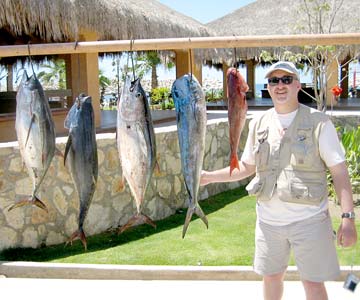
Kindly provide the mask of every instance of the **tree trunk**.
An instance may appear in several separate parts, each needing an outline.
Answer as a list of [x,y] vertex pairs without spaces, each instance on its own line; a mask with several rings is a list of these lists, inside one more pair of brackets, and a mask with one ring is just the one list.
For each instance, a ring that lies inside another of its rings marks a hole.
[[152,65],[151,72],[151,88],[153,89],[158,87],[158,79],[156,65]]

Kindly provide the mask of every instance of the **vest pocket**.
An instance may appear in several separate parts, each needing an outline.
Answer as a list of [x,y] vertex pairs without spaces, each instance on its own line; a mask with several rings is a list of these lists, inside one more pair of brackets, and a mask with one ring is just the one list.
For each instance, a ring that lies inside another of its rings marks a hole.
[[259,176],[255,176],[246,187],[246,191],[247,190],[249,195],[258,196],[262,191],[265,185],[265,178],[260,178]]
[[291,146],[291,165],[301,167],[311,168],[313,166],[313,162],[315,154],[314,143],[312,136],[312,128],[302,128],[298,129]]
[[290,199],[280,199],[287,202],[289,202],[318,205],[323,199],[327,194],[326,186],[321,182],[298,182],[290,181]]
[[262,170],[263,169],[267,166],[269,157],[270,147],[268,140],[269,129],[267,128],[264,130],[258,130],[256,133],[256,141],[253,150],[254,155],[255,159],[255,163],[258,168],[258,169]]

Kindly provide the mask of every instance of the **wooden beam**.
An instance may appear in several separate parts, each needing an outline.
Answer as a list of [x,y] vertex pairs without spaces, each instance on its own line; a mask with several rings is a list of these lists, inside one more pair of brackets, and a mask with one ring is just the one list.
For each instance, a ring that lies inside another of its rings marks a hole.
[[71,54],[126,51],[169,50],[213,48],[239,48],[293,46],[318,45],[360,45],[360,33],[341,33],[339,34],[314,34],[292,35],[276,35],[254,36],[234,36],[212,37],[175,38],[153,39],[125,40],[99,41],[85,41],[76,43],[57,43],[22,45],[0,46],[0,57],[28,56],[27,55],[37,55]]

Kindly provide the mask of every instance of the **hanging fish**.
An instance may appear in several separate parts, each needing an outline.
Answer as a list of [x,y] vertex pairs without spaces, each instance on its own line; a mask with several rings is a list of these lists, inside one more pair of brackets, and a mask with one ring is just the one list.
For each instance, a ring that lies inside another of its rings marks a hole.
[[173,84],[171,93],[175,104],[177,124],[182,170],[186,188],[189,196],[189,205],[183,229],[182,236],[184,239],[189,223],[194,213],[200,217],[208,228],[208,221],[198,202],[198,192],[200,184],[200,176],[202,168],[204,155],[207,118],[206,113],[206,104],[204,94],[200,85],[196,78],[193,75],[187,74],[175,80]]
[[156,145],[154,129],[149,104],[146,95],[141,85],[139,78],[133,81],[127,75],[121,97],[118,103],[117,120],[117,145],[120,161],[122,168],[122,173],[128,184],[135,201],[137,212],[127,223],[120,228],[120,233],[133,226],[146,223],[156,228],[155,223],[146,215],[142,212],[146,191],[150,182],[156,163]]
[[87,242],[83,227],[85,219],[95,191],[98,175],[98,163],[97,148],[94,115],[91,97],[80,94],[69,111],[64,123],[65,128],[69,128],[69,135],[65,149],[64,162],[64,166],[68,156],[71,175],[79,198],[79,205],[78,228],[70,237],[68,242],[72,243],[74,239],[79,238],[87,251]]
[[249,88],[245,80],[240,73],[237,68],[229,68],[227,72],[227,87],[228,109],[229,134],[230,140],[230,176],[235,168],[239,169],[238,156],[237,152],[242,131],[245,125],[246,119],[247,110],[248,108],[246,98],[246,93]]
[[16,96],[17,101],[15,126],[21,156],[31,178],[33,183],[33,189],[32,194],[29,198],[21,200],[10,207],[9,211],[17,207],[32,204],[37,206],[47,211],[46,205],[39,199],[37,195],[53,158],[55,153],[55,140],[56,136],[54,123],[52,117],[49,105],[41,85],[35,74],[29,77],[25,69],[20,86]]

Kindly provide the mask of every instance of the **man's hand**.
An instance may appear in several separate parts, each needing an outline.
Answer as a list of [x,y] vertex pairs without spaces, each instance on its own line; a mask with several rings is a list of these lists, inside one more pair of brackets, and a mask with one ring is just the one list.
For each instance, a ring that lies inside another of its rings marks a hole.
[[340,226],[337,233],[337,244],[343,247],[352,247],[350,246],[356,245],[355,244],[357,240],[357,233],[355,225],[355,220],[353,219],[343,218]]

